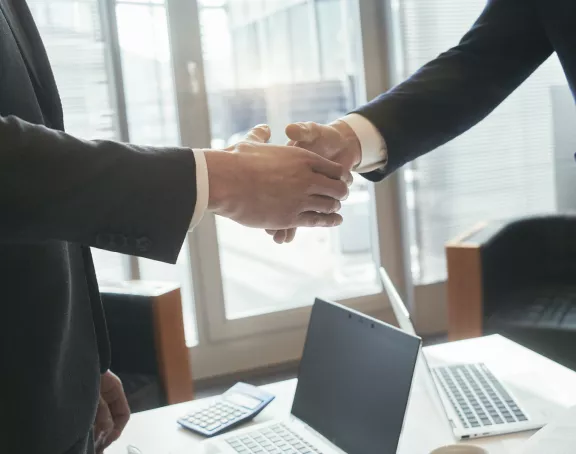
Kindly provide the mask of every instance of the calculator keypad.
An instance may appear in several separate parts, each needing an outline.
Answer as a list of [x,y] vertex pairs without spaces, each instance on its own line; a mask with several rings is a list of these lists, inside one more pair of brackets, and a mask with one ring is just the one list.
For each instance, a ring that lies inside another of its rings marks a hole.
[[221,401],[214,404],[204,409],[194,413],[189,414],[181,418],[182,421],[186,421],[191,424],[199,427],[209,432],[211,432],[215,430],[234,423],[246,416],[249,412],[241,407]]

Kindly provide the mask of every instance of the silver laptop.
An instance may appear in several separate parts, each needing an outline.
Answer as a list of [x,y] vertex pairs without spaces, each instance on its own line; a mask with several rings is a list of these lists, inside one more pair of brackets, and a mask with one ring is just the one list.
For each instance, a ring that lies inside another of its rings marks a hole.
[[[510,433],[541,428],[546,422],[543,417],[543,412],[532,401],[526,402],[519,401],[501,380],[496,377],[484,363],[445,364],[437,367],[430,367],[424,351],[422,353],[424,369],[434,383],[445,413],[457,438],[464,439]],[[407,309],[385,269],[381,267],[380,276],[400,328],[406,332],[415,335],[415,331]]]
[[420,339],[397,328],[334,303],[317,299],[313,307],[298,376],[297,388],[289,417],[255,425],[210,439],[204,443],[205,453],[240,454],[364,454],[369,453],[396,454],[410,392],[412,379],[420,346]]

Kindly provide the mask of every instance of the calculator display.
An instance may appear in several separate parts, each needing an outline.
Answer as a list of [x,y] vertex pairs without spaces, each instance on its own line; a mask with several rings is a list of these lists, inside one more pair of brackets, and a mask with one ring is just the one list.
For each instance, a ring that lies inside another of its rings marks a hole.
[[251,409],[254,409],[260,405],[262,401],[254,397],[245,394],[235,393],[228,393],[223,396],[226,400],[243,407]]

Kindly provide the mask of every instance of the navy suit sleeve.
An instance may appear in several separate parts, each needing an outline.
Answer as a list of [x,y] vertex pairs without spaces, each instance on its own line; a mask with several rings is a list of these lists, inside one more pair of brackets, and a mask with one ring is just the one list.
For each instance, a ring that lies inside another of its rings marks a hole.
[[356,111],[374,124],[385,139],[388,149],[388,162],[385,168],[365,175],[370,180],[379,181],[406,163],[440,146],[466,131],[483,119],[507,97],[550,56],[553,50],[548,40],[532,0],[490,0],[480,17],[459,44],[423,67],[406,81]]
[[108,141],[83,141],[61,132],[28,123],[16,117],[0,117],[0,242],[60,240],[175,263],[196,205],[195,157],[190,149],[143,147]]

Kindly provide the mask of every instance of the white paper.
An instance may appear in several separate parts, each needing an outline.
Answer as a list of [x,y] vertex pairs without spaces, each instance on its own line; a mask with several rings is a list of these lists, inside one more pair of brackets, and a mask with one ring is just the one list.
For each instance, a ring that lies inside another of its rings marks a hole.
[[515,454],[541,454],[545,453],[554,454],[574,454],[576,451],[576,406],[562,413],[554,420],[548,424],[529,439]]

